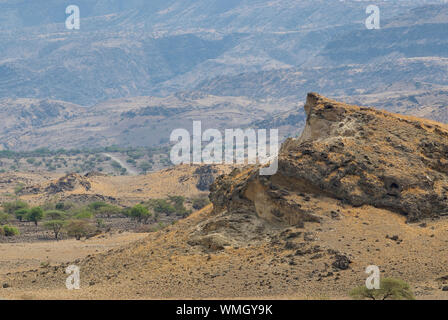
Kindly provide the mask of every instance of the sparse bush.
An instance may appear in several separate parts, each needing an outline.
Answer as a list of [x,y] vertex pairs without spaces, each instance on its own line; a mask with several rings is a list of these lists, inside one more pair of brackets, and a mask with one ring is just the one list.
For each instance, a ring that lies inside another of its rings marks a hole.
[[99,201],[97,201],[90,203],[88,206],[88,208],[95,211],[103,207],[107,207],[108,205],[107,203]]
[[172,202],[177,216],[181,216],[184,217],[190,214],[191,212],[191,210],[187,210],[185,206],[184,205],[185,198],[181,196],[170,196],[169,199]]
[[142,172],[146,174],[148,170],[149,170],[153,167],[152,166],[149,162],[145,161],[144,161],[140,163],[138,167],[142,170]]
[[116,169],[119,170],[123,169],[122,168],[121,164],[114,160],[111,162],[111,166]]
[[10,202],[6,202],[2,204],[2,206],[5,212],[9,214],[13,214],[16,211],[23,208],[28,208],[28,204],[25,202],[18,200],[16,201]]
[[120,208],[116,206],[110,205],[106,205],[108,206],[100,207],[96,212],[95,211],[96,215],[111,217],[109,216],[119,215],[123,213],[123,210]]
[[74,204],[70,202],[59,202],[55,205],[55,209],[58,210],[66,211],[74,207]]
[[165,200],[163,199],[154,199],[149,201],[150,204],[153,208],[155,212],[159,213],[163,213],[168,215],[174,213],[176,210],[172,205]]
[[58,202],[55,206],[56,209],[59,210],[64,210],[64,203],[62,202]]
[[0,212],[0,224],[3,224],[1,225],[8,223],[11,218],[12,217],[8,214],[3,212]]
[[94,232],[94,230],[93,226],[91,226],[87,220],[71,220],[66,224],[65,228],[69,236],[74,237],[78,240],[79,240],[83,237],[87,237],[89,234]]
[[384,300],[388,299],[393,300],[414,300],[415,298],[411,290],[409,285],[405,282],[399,279],[385,278],[380,281],[380,289],[369,289],[365,286],[362,286],[352,289],[349,294],[353,299],[361,300],[365,299],[378,300]]
[[61,220],[52,220],[44,223],[44,227],[47,229],[52,230],[54,234],[56,240],[58,240],[58,236],[66,223],[65,221]]
[[148,223],[148,221],[151,216],[151,214],[147,208],[140,204],[138,204],[131,208],[130,212],[130,216],[134,219],[135,219],[139,222]]
[[22,183],[20,183],[16,185],[14,189],[14,193],[17,195],[18,194],[23,190],[24,186]]
[[197,198],[193,199],[193,203],[192,206],[195,210],[199,210],[203,208],[209,204],[210,202],[208,198],[209,197],[200,197],[202,198]]
[[87,220],[93,218],[93,212],[86,208],[85,208],[83,209],[82,209],[74,215],[74,218],[79,220],[84,219],[82,220]]
[[125,161],[128,163],[134,165],[136,164],[136,161],[134,159],[130,159],[130,158]]
[[50,220],[64,220],[66,217],[66,213],[62,211],[58,210],[50,210],[45,212],[45,217],[49,219]]
[[155,228],[154,226],[154,231],[158,231],[164,229],[167,225],[164,223],[163,222],[159,222]]
[[18,235],[20,234],[19,230],[15,227],[7,225],[4,225],[3,228],[3,232],[5,236],[9,237],[13,236]]
[[127,154],[129,157],[135,160],[142,158],[144,156],[144,152],[142,151],[136,150],[138,151],[128,151]]

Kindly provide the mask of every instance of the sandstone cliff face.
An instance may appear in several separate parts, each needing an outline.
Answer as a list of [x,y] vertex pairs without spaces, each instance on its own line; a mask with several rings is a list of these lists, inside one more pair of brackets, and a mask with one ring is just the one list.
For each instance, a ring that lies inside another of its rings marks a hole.
[[314,93],[309,93],[305,107],[307,115],[306,126],[301,137],[288,139],[283,143],[279,155],[279,170],[274,176],[259,176],[257,167],[235,170],[231,175],[219,177],[212,187],[210,197],[214,205],[215,214],[250,211],[267,221],[299,226],[307,221],[319,221],[318,217],[314,216],[312,208],[306,206],[309,197],[322,196],[333,198],[353,206],[371,205],[380,208],[384,208],[405,215],[409,222],[431,217],[439,217],[448,214],[448,125],[426,120],[403,116],[369,108],[348,105],[331,100]]

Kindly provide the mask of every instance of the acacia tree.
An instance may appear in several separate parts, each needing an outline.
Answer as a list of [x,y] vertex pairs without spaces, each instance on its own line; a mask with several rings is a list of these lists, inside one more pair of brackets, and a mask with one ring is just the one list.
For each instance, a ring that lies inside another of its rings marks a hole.
[[151,216],[151,214],[148,209],[144,206],[140,204],[138,204],[131,208],[130,212],[130,216],[134,219],[135,219],[139,222],[143,222],[143,223],[147,224],[149,219]]
[[369,289],[365,286],[358,287],[353,289],[349,294],[353,299],[362,300],[366,299],[377,300],[414,300],[415,298],[411,290],[409,285],[405,282],[399,279],[389,278],[385,278],[380,281],[380,289]]
[[51,220],[44,223],[45,228],[46,228],[53,231],[54,235],[56,240],[59,240],[58,237],[62,229],[65,225],[65,221],[61,220]]
[[65,229],[66,229],[69,236],[73,236],[76,240],[80,240],[82,237],[86,237],[91,233],[93,232],[93,228],[89,223],[87,220],[83,220],[77,219],[79,220],[71,220],[66,224]]
[[35,207],[31,209],[27,215],[27,220],[35,223],[36,227],[38,225],[38,221],[42,220],[42,219],[44,216],[44,212],[42,208],[38,207]]
[[20,208],[22,209],[19,209],[14,212],[15,216],[20,222],[26,218],[29,212],[29,209],[24,208]]

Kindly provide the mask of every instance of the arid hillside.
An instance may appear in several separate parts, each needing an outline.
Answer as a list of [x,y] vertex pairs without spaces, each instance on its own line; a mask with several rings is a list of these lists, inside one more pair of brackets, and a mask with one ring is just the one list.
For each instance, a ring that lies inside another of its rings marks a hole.
[[[376,264],[381,270],[381,276],[398,278],[408,282],[418,299],[436,298],[447,299],[448,259],[448,220],[444,217],[448,212],[448,126],[444,124],[336,102],[314,93],[308,95],[305,107],[307,116],[305,129],[301,137],[287,140],[281,147],[278,172],[271,176],[261,176],[257,166],[238,168],[216,180],[211,188],[211,205],[170,226],[134,243],[63,264],[46,265],[26,272],[11,272],[1,275],[4,288],[0,290],[0,296],[7,298],[69,298],[120,298],[133,299],[166,298],[298,298],[306,299],[347,298],[349,290],[366,282],[365,267]],[[65,268],[70,264],[77,264],[81,271],[81,289],[70,291],[65,288]]]
[[[9,201],[16,196],[27,202],[39,205],[45,202],[69,201],[78,202],[103,201],[123,206],[132,205],[153,198],[181,195],[185,197],[191,197],[207,194],[209,186],[218,175],[230,172],[231,168],[227,166],[211,166],[184,165],[138,176],[111,176],[96,172],[92,172],[82,175],[73,173],[64,175],[52,173],[43,174],[7,173],[0,174],[0,202]],[[22,185],[20,191],[14,190],[17,185]]]

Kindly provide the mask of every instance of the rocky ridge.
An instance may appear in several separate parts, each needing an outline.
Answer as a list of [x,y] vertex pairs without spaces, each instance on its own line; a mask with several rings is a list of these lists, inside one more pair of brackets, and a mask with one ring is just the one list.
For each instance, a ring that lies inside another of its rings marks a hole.
[[244,211],[253,212],[269,221],[294,225],[299,225],[306,221],[314,221],[318,219],[310,212],[304,211],[301,205],[291,200],[294,195],[306,194],[327,196],[356,207],[367,205],[383,208],[405,215],[408,221],[415,221],[430,217],[439,217],[448,214],[448,125],[391,113],[370,108],[348,105],[331,100],[311,92],[306,99],[305,110],[307,114],[306,126],[300,138],[288,138],[283,144],[279,153],[279,170],[274,176],[260,176],[256,167],[220,177],[212,187],[211,198],[216,214],[224,212]]

